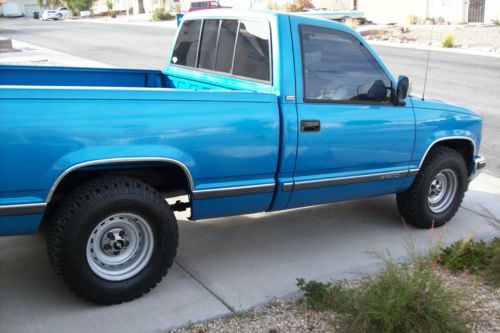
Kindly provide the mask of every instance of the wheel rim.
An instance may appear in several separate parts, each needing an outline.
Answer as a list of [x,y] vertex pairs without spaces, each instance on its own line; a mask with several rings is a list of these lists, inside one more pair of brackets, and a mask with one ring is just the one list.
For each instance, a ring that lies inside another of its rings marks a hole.
[[136,275],[147,265],[151,258],[154,245],[154,237],[152,229],[145,219],[135,214],[129,213],[119,213],[110,216],[101,221],[92,231],[87,242],[86,253],[88,263],[93,272],[100,277],[106,280],[113,281],[123,281]]
[[428,205],[430,209],[433,213],[441,213],[448,209],[452,204],[455,198],[457,192],[458,186],[458,178],[456,172],[450,169],[445,169],[436,174],[429,187],[428,198]]

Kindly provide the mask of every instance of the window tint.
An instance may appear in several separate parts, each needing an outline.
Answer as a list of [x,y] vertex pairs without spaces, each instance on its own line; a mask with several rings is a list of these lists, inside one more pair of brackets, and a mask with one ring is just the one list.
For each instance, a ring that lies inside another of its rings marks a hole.
[[219,20],[204,20],[201,42],[200,46],[199,63],[200,68],[210,69],[214,69],[215,63],[215,59],[217,39],[219,26]]
[[176,42],[172,58],[172,63],[175,64],[196,67],[196,62],[201,21],[199,20],[194,20],[192,21],[184,21],[183,23]]
[[192,4],[191,2],[191,7],[198,8],[203,8],[207,7],[208,3],[206,2],[193,2]]
[[389,102],[390,90],[385,88],[392,84],[386,74],[370,53],[360,43],[356,38],[346,33],[329,29],[305,26],[301,28],[301,40],[304,82],[304,100],[310,100],[364,102]]
[[238,21],[234,20],[223,20],[220,27],[219,39],[217,51],[216,60],[215,70],[224,72],[229,73],[231,70],[234,48],[236,39],[236,35],[238,27]]
[[234,61],[233,74],[261,80],[269,81],[270,79],[269,31],[269,25],[263,22],[241,21],[236,47]]

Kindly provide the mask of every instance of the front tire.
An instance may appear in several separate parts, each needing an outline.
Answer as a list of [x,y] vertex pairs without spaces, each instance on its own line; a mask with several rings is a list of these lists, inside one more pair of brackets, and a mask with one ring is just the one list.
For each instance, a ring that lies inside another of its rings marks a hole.
[[407,191],[397,194],[396,198],[399,211],[405,221],[419,228],[429,228],[442,226],[454,216],[460,206],[468,186],[468,175],[466,163],[464,159],[456,150],[446,147],[439,146],[432,149],[410,188]]
[[178,244],[178,231],[175,217],[169,206],[157,191],[142,181],[125,177],[108,177],[94,180],[78,188],[65,199],[52,218],[48,231],[47,246],[49,258],[58,276],[74,291],[86,300],[99,304],[115,304],[132,300],[141,296],[156,286],[166,274],[173,262]]

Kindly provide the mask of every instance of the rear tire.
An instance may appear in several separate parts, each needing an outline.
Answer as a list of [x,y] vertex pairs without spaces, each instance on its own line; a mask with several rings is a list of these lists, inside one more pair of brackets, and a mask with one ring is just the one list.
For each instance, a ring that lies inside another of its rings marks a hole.
[[419,228],[429,228],[442,226],[454,216],[460,206],[468,186],[468,175],[466,163],[464,159],[456,150],[446,147],[439,146],[432,149],[422,166],[413,183],[407,191],[397,194],[396,198],[399,211],[405,221]]
[[144,182],[132,178],[122,177],[106,177],[97,179],[83,185],[70,194],[56,211],[50,222],[47,240],[48,257],[58,276],[77,294],[87,300],[99,304],[115,304],[132,300],[141,296],[156,286],[166,274],[173,262],[178,244],[178,230],[175,216],[167,203],[157,191]]

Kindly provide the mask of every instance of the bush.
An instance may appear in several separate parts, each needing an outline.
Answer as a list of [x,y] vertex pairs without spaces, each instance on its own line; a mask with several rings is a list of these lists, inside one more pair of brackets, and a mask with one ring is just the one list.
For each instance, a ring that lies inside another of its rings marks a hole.
[[160,21],[169,20],[174,18],[174,16],[170,14],[170,12],[162,8],[156,8],[153,12],[152,17],[153,21]]
[[458,271],[467,270],[473,273],[481,273],[485,278],[496,286],[500,286],[500,238],[496,238],[487,244],[483,241],[463,240],[456,242],[445,248],[441,249],[434,259],[436,263],[452,271]]
[[450,32],[448,32],[444,37],[442,41],[441,42],[441,47],[444,48],[452,48],[455,46],[454,43],[454,37],[452,33]]
[[310,0],[294,0],[294,1],[285,5],[284,10],[288,12],[300,12],[307,8],[314,8],[314,6]]
[[359,20],[355,19],[348,17],[350,18],[346,18],[343,23],[348,26],[354,29],[358,28],[359,26]]
[[406,18],[406,22],[409,24],[413,25],[417,24],[421,22],[421,19],[416,15],[407,15]]
[[428,333],[437,332],[468,332],[463,315],[465,311],[463,304],[463,296],[460,291],[444,287],[444,278],[436,271],[431,269],[428,262],[414,260],[412,264],[398,265],[388,258],[383,261],[384,267],[381,273],[375,276],[362,278],[359,285],[354,288],[348,288],[344,283],[322,283],[314,281],[306,282],[302,279],[298,279],[298,286],[303,291],[306,303],[314,309],[322,311],[330,310],[342,315],[339,324],[339,332],[385,332],[389,333],[410,332]]

